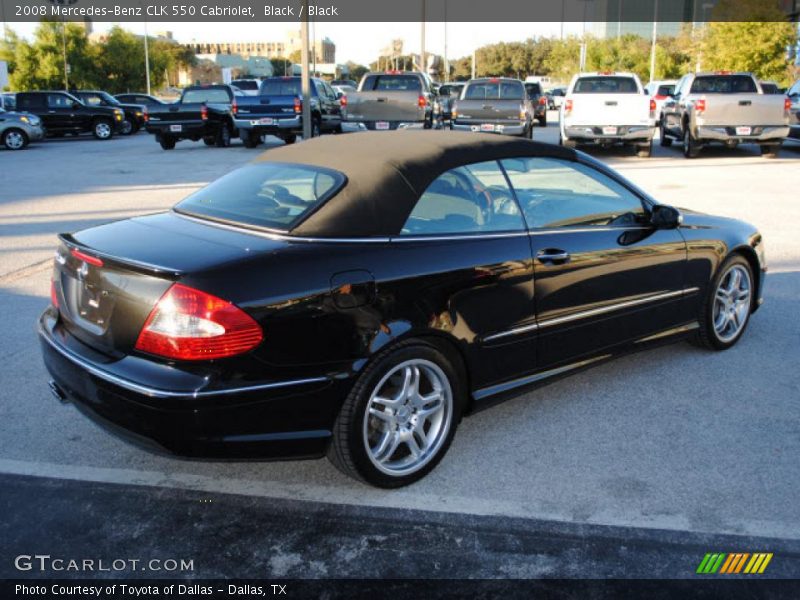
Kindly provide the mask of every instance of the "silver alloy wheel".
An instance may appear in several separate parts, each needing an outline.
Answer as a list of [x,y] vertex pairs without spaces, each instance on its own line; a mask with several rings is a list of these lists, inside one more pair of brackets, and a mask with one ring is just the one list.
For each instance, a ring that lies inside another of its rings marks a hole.
[[451,425],[453,410],[453,395],[450,383],[443,370],[433,362],[421,359],[413,359],[397,365],[384,376],[374,388],[367,404],[363,424],[363,441],[369,457],[374,466],[382,472],[392,476],[405,476],[420,470],[436,456],[447,438]]
[[745,326],[750,309],[752,293],[751,278],[746,268],[738,264],[732,266],[721,279],[715,293],[713,311],[713,324],[715,333],[718,339],[723,342],[729,342],[737,337]]
[[8,149],[13,150],[18,150],[23,148],[25,144],[25,140],[22,133],[14,130],[7,133],[5,137],[5,144]]
[[104,121],[99,121],[95,126],[95,132],[97,136],[101,139],[106,139],[111,136],[111,127],[108,123]]

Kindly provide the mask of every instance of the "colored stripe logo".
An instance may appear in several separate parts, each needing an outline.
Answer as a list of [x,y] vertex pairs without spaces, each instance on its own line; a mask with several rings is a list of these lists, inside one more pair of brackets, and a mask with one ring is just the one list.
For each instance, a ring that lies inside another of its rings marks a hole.
[[763,574],[771,560],[774,553],[707,553],[697,568],[696,573],[701,574]]

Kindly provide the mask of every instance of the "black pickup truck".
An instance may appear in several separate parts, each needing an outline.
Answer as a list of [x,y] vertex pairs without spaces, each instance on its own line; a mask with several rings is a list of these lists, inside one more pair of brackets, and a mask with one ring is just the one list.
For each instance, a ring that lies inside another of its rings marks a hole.
[[145,106],[137,104],[123,104],[116,98],[105,91],[89,90],[81,90],[70,92],[77,97],[85,104],[92,107],[101,106],[121,109],[124,113],[124,118],[120,126],[120,133],[123,135],[130,135],[139,131],[144,124],[144,120]]
[[119,130],[124,119],[123,109],[101,106],[88,106],[71,94],[61,91],[38,91],[34,92],[19,92],[16,97],[17,111],[33,113],[42,120],[47,136],[60,137],[66,134],[76,135],[91,132],[98,140],[109,140]]
[[[263,135],[273,135],[282,139],[288,144],[294,143],[298,135],[303,135],[301,77],[269,77],[261,82],[258,95],[245,97],[238,100],[238,109],[234,123],[245,146],[249,148],[257,147]],[[321,79],[311,78],[310,84],[311,100],[311,137],[317,137],[323,132],[341,132],[342,121],[339,97],[329,84]]]
[[179,140],[203,141],[207,146],[225,147],[229,146],[232,138],[238,135],[234,120],[238,109],[238,105],[245,97],[237,90],[229,85],[205,85],[185,87],[180,99],[174,104],[168,104],[158,107],[152,107],[147,114],[146,131],[154,135],[164,150],[171,150]]

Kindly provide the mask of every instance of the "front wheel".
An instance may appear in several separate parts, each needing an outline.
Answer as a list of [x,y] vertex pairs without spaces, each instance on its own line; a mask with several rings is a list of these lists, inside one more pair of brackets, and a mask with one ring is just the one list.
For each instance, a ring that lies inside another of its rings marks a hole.
[[755,292],[754,278],[750,264],[743,256],[737,254],[728,258],[719,269],[700,308],[699,329],[694,341],[698,345],[714,350],[725,350],[736,344],[743,334],[748,324]]
[[3,146],[9,150],[23,150],[28,144],[28,137],[22,129],[10,128],[3,133],[2,140]]
[[135,125],[131,119],[126,117],[123,121],[120,128],[120,134],[123,135],[128,136],[135,133]]
[[113,127],[110,121],[103,119],[95,121],[92,132],[95,138],[99,140],[107,140],[113,138]]
[[437,348],[422,342],[410,341],[378,357],[362,374],[351,391],[337,418],[328,455],[332,463],[347,475],[379,487],[392,488],[408,485],[422,478],[436,466],[448,449],[460,418],[464,392],[460,378],[449,358]]

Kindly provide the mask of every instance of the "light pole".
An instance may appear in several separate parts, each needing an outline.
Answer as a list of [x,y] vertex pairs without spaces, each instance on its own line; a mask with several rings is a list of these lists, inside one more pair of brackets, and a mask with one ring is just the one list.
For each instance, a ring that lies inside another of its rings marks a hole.
[[655,0],[654,5],[654,10],[652,34],[650,63],[650,82],[654,81],[655,77],[656,57],[657,24],[658,0]]
[[420,64],[420,69],[424,74],[427,70],[426,52],[425,43],[426,34],[425,30],[426,8],[426,0],[421,0],[422,19],[421,22],[421,41]]
[[149,62],[149,53],[148,34],[146,16],[144,22],[144,48],[145,60],[146,80],[146,84],[147,94],[151,95],[150,65]]
[[444,0],[444,53],[443,57],[444,63],[444,71],[445,69],[444,79],[445,83],[449,82],[449,67],[447,51],[447,34],[448,30],[447,21],[447,8],[448,0]]
[[65,91],[69,91],[68,79],[68,75],[69,67],[67,60],[66,33],[66,21],[62,19],[62,46],[63,52],[64,74],[64,86]]
[[308,0],[303,0],[302,12],[303,16],[301,23],[301,81],[302,97],[303,139],[306,140],[310,139],[311,135],[310,76],[309,71],[309,30],[308,7]]

